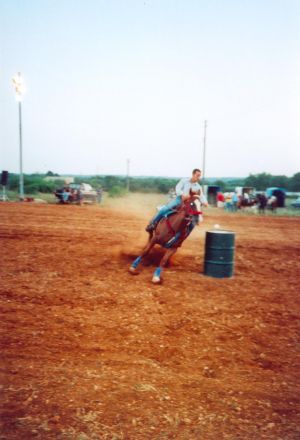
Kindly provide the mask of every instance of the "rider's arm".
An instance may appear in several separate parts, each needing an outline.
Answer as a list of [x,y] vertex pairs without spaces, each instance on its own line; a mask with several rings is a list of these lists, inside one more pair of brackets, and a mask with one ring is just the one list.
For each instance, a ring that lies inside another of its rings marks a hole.
[[208,206],[208,202],[202,190],[202,187],[200,190],[200,200],[201,204],[205,205],[203,206]]

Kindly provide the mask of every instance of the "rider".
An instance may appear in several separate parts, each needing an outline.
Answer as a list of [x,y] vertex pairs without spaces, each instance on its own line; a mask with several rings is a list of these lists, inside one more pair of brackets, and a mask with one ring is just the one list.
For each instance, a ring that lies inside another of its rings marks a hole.
[[179,206],[179,205],[190,197],[190,191],[200,195],[200,201],[204,206],[208,206],[208,204],[201,187],[199,183],[201,176],[201,170],[196,168],[192,172],[192,178],[184,178],[180,180],[177,184],[175,189],[176,193],[176,198],[172,200],[162,207],[156,215],[152,218],[151,222],[147,226],[145,231],[149,232],[153,231],[161,218],[171,210]]

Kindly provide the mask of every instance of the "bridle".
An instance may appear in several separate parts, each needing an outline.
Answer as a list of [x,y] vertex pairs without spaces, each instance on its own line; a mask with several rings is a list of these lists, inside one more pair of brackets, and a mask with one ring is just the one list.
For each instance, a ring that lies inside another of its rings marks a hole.
[[196,198],[200,198],[197,196],[191,196],[191,198],[187,200],[184,204],[184,207],[186,215],[191,216],[195,216],[202,215],[202,211],[196,211],[191,207],[195,204],[194,203],[192,199],[196,197]]

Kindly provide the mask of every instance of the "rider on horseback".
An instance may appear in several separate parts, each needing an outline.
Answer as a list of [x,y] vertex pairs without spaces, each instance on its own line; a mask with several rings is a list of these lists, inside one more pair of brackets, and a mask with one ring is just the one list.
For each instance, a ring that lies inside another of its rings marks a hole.
[[201,177],[201,170],[197,168],[193,170],[191,178],[184,178],[179,181],[176,186],[176,198],[172,200],[161,208],[157,214],[152,218],[151,222],[147,225],[146,230],[147,232],[151,233],[156,227],[161,218],[171,211],[175,209],[180,206],[182,202],[183,202],[189,198],[191,193],[199,195],[201,203],[205,206],[209,205],[208,204],[201,187],[199,181]]
[[171,200],[168,204],[164,206],[150,222],[146,229],[149,234],[148,242],[140,255],[132,263],[129,270],[130,274],[139,274],[138,266],[155,245],[159,245],[167,249],[153,275],[152,282],[156,284],[161,282],[161,275],[162,271],[166,266],[172,255],[174,255],[178,249],[189,235],[198,222],[201,215],[201,204],[208,206],[207,200],[204,196],[199,182],[202,172],[198,169],[194,169],[191,178],[181,179],[176,186],[176,199]]

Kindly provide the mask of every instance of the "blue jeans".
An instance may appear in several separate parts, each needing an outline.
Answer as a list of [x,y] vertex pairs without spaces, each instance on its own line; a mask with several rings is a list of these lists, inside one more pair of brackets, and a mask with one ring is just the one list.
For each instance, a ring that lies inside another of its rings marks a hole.
[[162,207],[156,215],[152,218],[151,223],[151,224],[156,223],[166,214],[171,210],[175,208],[180,205],[182,200],[180,195],[175,198]]

